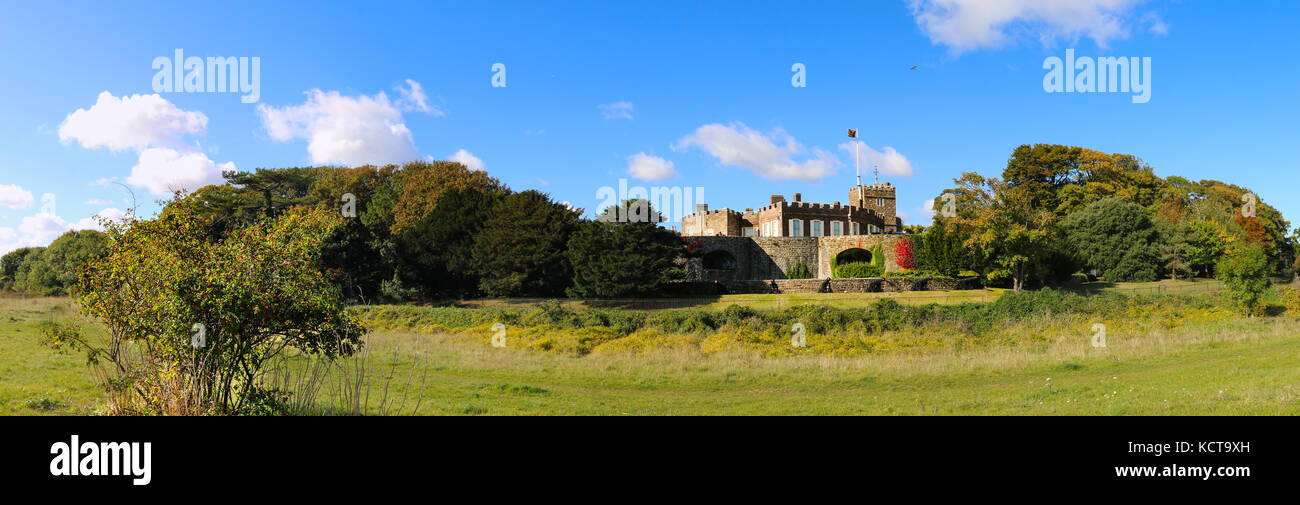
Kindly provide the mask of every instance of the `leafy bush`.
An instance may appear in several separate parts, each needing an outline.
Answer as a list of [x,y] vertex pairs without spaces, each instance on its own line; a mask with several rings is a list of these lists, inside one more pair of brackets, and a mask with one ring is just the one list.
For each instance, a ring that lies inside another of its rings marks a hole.
[[1220,260],[1216,268],[1216,276],[1227,285],[1229,296],[1246,314],[1258,315],[1264,306],[1260,303],[1270,284],[1268,276],[1268,260],[1261,246],[1253,243],[1240,247]]
[[1281,298],[1287,314],[1294,317],[1300,317],[1300,290],[1289,287],[1283,287],[1281,290]]
[[336,212],[298,208],[213,241],[209,233],[212,220],[194,213],[194,200],[177,195],[157,219],[108,225],[106,254],[82,268],[72,293],[82,314],[101,320],[107,336],[83,333],[77,326],[51,323],[42,331],[45,343],[56,349],[67,347],[84,352],[90,364],[106,362],[115,373],[108,377],[120,395],[110,400],[123,413],[156,414],[241,413],[249,401],[271,401],[257,389],[265,372],[264,365],[287,349],[331,359],[352,354],[359,348],[366,329],[344,310],[340,290],[319,266],[320,245],[342,221]]
[[804,259],[800,258],[797,263],[790,268],[786,273],[787,278],[792,279],[809,279],[814,277],[814,273]]
[[884,268],[873,263],[854,262],[835,266],[832,275],[836,278],[867,278],[880,277],[884,272]]

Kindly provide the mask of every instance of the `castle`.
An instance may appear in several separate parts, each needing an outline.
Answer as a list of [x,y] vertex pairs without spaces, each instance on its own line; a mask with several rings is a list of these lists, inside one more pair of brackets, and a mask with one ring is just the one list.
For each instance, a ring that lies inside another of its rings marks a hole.
[[701,280],[738,281],[788,278],[793,269],[805,267],[819,280],[832,277],[832,264],[871,260],[871,250],[880,244],[885,255],[886,271],[899,270],[893,258],[894,244],[907,238],[900,234],[904,223],[897,215],[895,187],[886,182],[867,185],[859,184],[849,189],[849,205],[803,202],[799,193],[793,194],[790,202],[781,195],[771,195],[769,204],[756,210],[748,207],[743,213],[729,209],[709,210],[707,204],[696,204],[696,212],[681,217],[682,235],[698,249]]
[[726,208],[710,211],[707,204],[696,204],[696,212],[682,217],[682,236],[792,237],[806,237],[860,235],[897,232],[902,230],[902,221],[897,217],[895,189],[889,182],[866,185],[860,184],[849,189],[849,205],[842,205],[838,201],[831,204],[803,202],[800,193],[794,193],[791,201],[787,202],[783,195],[771,195],[769,204],[756,210],[748,207],[743,213]]

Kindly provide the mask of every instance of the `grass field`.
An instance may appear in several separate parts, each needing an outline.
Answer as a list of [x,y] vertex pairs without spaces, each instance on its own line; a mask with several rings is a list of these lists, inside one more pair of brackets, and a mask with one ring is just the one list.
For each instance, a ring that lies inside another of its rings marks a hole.
[[[641,310],[663,310],[683,308],[718,310],[733,305],[743,305],[762,310],[778,309],[808,303],[815,303],[838,308],[864,307],[881,298],[890,298],[907,305],[937,304],[956,304],[966,302],[986,302],[994,300],[1009,290],[998,288],[984,288],[968,290],[900,292],[892,293],[804,293],[782,294],[743,294],[693,298],[612,300],[595,302],[574,300],[561,301],[564,306],[573,308],[620,307]],[[1112,284],[1108,283],[1091,283],[1078,285],[1065,289],[1073,292],[1101,293],[1182,294],[1219,291],[1223,289],[1222,282],[1205,279],[1182,280],[1165,280],[1154,282]],[[530,308],[549,299],[518,298],[514,299],[479,299],[463,301],[460,306],[472,308]]]
[[[327,412],[346,413],[357,407],[366,414],[511,415],[879,414],[918,415],[1021,415],[1300,414],[1300,323],[1293,317],[1282,317],[1190,319],[1177,325],[1114,326],[1105,349],[1090,346],[1086,329],[1058,330],[1055,321],[1027,321],[1020,332],[1036,334],[1032,345],[1012,345],[963,350],[944,348],[928,352],[893,352],[846,358],[818,356],[769,358],[742,352],[701,353],[697,350],[668,348],[635,354],[595,353],[582,356],[489,345],[489,335],[377,330],[368,337],[368,353],[336,367],[320,391],[318,405]],[[79,356],[57,354],[36,344],[36,323],[71,314],[67,299],[0,299],[0,414],[91,414],[101,398]],[[304,360],[291,360],[278,369],[285,385],[302,379]],[[361,376],[361,388],[351,385]]]

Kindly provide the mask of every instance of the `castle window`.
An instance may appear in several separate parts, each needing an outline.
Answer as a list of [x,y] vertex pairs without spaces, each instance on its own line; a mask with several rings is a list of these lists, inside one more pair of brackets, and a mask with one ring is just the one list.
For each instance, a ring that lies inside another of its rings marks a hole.
[[747,237],[752,237],[756,236],[756,229],[753,227],[743,227],[742,230],[742,236]]
[[831,236],[839,236],[843,235],[843,223],[839,221],[831,221]]
[[883,198],[878,198],[877,201],[877,205],[880,207],[884,207],[885,203]]
[[811,220],[811,229],[812,231],[811,236],[824,236],[823,225],[823,221],[819,220]]
[[851,227],[853,236],[854,235],[858,235],[862,233],[861,232],[860,223],[852,223],[852,227]]
[[790,236],[794,237],[798,237],[803,236],[803,221],[798,219],[791,219],[790,222]]

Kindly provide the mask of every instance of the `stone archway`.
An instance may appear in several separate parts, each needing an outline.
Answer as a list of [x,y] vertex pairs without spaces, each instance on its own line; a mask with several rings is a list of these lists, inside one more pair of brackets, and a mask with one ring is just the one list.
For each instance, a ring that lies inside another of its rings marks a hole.
[[859,262],[864,263],[870,263],[872,260],[872,253],[865,249],[853,247],[853,248],[845,249],[836,254],[834,264],[843,264]]
[[704,270],[712,270],[735,271],[738,267],[737,258],[727,250],[719,249],[704,254],[702,262]]
[[859,235],[819,237],[818,250],[818,278],[832,277],[831,262],[845,251],[856,249],[865,251],[869,254],[877,245],[881,246],[885,271],[894,271],[898,270],[893,253],[896,242],[900,240],[907,240],[906,235],[898,234],[874,234],[870,235]]

